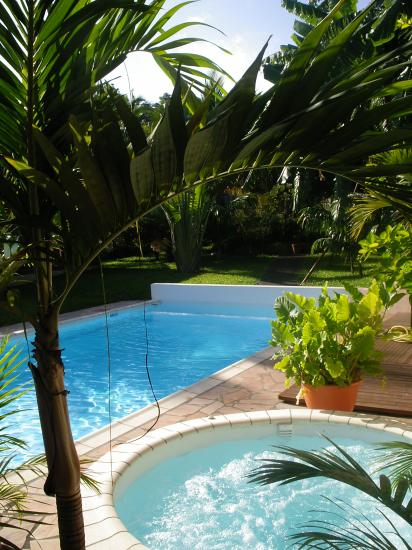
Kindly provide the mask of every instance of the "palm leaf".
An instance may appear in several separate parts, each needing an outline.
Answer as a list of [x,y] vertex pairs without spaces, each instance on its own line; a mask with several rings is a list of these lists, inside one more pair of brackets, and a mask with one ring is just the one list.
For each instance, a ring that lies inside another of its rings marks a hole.
[[377,467],[377,471],[385,471],[391,479],[393,486],[397,488],[406,481],[410,488],[412,488],[412,444],[406,442],[392,441],[394,442],[381,443],[376,449],[381,455],[375,459],[375,466]]
[[[83,117],[89,110],[89,90],[91,86],[106,76],[124,61],[129,52],[138,50],[151,52],[160,58],[164,57],[170,67],[195,65],[203,69],[221,70],[211,60],[190,54],[168,54],[167,43],[173,49],[182,43],[191,44],[190,40],[179,36],[184,27],[180,26],[165,27],[174,14],[185,7],[188,2],[181,3],[162,14],[164,0],[154,0],[148,3],[125,0],[110,0],[74,2],[39,0],[31,11],[28,0],[17,2],[1,0],[0,5],[0,103],[8,107],[0,113],[0,154],[5,153],[27,157],[26,141],[27,116],[30,126],[34,123],[49,137],[53,137],[61,143],[63,129],[70,113]],[[203,81],[185,73],[185,84],[201,86]],[[208,74],[204,71],[203,77],[208,79]],[[168,76],[174,76],[169,70]]]
[[333,515],[332,519],[313,520],[298,526],[300,531],[288,537],[299,548],[313,548],[321,550],[327,550],[331,548],[339,550],[410,550],[411,547],[394,524],[384,512],[380,512],[386,524],[385,530],[371,522],[366,515],[343,502],[324,497],[327,502],[341,510],[337,513],[320,509],[315,511],[323,518]]
[[[342,47],[363,24],[364,19],[361,15],[328,41],[325,37],[340,9],[337,3],[335,11],[309,33],[290,66],[276,86],[261,96],[254,96],[254,85],[264,52],[264,48],[244,76],[225,98],[218,103],[204,128],[186,121],[183,113],[182,97],[186,92],[179,77],[170,103],[150,142],[146,142],[136,118],[120,101],[103,106],[90,123],[82,124],[73,116],[71,122],[77,160],[61,161],[36,133],[37,140],[53,168],[56,182],[50,182],[50,176],[42,177],[42,188],[50,202],[67,222],[68,229],[61,234],[70,268],[70,282],[63,298],[88,264],[116,235],[146,212],[171,196],[200,182],[211,180],[231,172],[243,171],[259,166],[297,166],[303,168],[319,168],[345,176],[387,196],[390,184],[375,177],[409,170],[410,158],[405,155],[394,156],[392,162],[375,152],[383,150],[406,149],[412,141],[412,133],[409,127],[396,128],[388,125],[388,121],[396,120],[410,112],[410,103],[405,97],[380,107],[369,101],[392,83],[394,78],[401,82],[399,75],[411,62],[404,59],[412,50],[412,44],[397,45],[390,55],[373,52],[361,66],[355,63],[341,77],[345,85],[339,86],[338,79],[322,85],[322,94],[315,86],[298,101],[300,94],[296,92],[310,73],[320,81],[319,68],[337,64],[342,55]],[[408,188],[397,186],[390,200],[408,204]],[[384,131],[374,129],[384,121],[388,129]],[[124,166],[125,162],[131,162],[130,178]],[[153,13],[144,15],[150,27]],[[13,164],[24,175],[25,166]],[[130,159],[130,141],[136,154]],[[289,97],[297,97],[292,109]],[[356,113],[360,101],[365,109]],[[192,128],[188,137],[186,127]],[[79,227],[85,236],[78,234]],[[189,62],[184,55],[181,60]]]
[[[375,482],[365,469],[342,448],[325,436],[328,441],[333,445],[334,451],[327,449],[315,452],[298,450],[290,447],[276,447],[277,451],[288,457],[288,460],[278,459],[262,459],[263,464],[250,473],[248,477],[250,481],[262,485],[276,483],[282,485],[317,477],[325,477],[351,486],[361,491],[382,503],[412,525],[412,498],[406,496],[406,492],[402,495],[387,476],[381,474],[379,484]],[[407,500],[404,505],[405,496]]]

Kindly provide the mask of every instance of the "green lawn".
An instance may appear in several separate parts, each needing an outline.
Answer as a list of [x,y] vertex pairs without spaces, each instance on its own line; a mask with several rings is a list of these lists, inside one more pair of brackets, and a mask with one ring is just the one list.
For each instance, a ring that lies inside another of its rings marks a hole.
[[[314,257],[293,257],[289,258],[268,256],[244,257],[206,258],[201,272],[197,275],[191,276],[177,273],[174,264],[150,259],[129,258],[104,262],[104,278],[108,303],[124,300],[143,299],[150,298],[150,284],[156,282],[182,282],[196,284],[254,284],[263,281],[274,284],[299,284],[314,261]],[[71,311],[103,304],[103,297],[100,273],[97,268],[92,268],[83,275],[64,304],[63,311]],[[308,285],[322,285],[327,280],[330,285],[341,286],[343,281],[350,281],[359,286],[365,286],[369,279],[368,274],[373,271],[373,262],[367,266],[366,277],[361,278],[351,275],[346,265],[337,259],[325,258],[318,269],[308,281]],[[26,312],[33,311],[35,291],[31,283],[21,289],[21,301]],[[15,323],[20,319],[0,310],[0,325]],[[55,281],[56,290],[61,290],[64,286],[64,277],[58,276]]]

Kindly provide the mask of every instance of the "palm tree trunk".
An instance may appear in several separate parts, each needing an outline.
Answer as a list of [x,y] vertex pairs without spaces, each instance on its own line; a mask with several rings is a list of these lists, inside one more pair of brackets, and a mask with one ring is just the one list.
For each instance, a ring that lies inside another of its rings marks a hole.
[[64,367],[62,362],[58,331],[58,312],[53,307],[51,312],[40,319],[36,331],[33,354],[37,362],[37,366],[30,364],[31,369],[34,380],[48,468],[48,475],[43,489],[47,495],[56,497],[61,550],[85,550],[85,540],[80,489],[80,466],[71,431],[67,403],[67,391],[64,385]]

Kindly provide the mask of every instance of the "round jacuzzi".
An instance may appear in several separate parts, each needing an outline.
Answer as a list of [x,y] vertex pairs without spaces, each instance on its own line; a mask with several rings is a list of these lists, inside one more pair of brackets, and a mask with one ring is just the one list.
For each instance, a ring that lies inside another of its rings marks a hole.
[[[396,440],[412,439],[412,434],[400,423],[396,425],[381,418],[365,415],[334,414],[303,410],[284,410],[246,413],[193,420],[159,429],[134,444],[128,444],[116,451],[114,470],[116,480],[113,493],[113,504],[117,515],[127,531],[129,538],[140,542],[139,548],[154,550],[247,550],[281,550],[294,547],[290,537],[305,524],[319,521],[331,521],[346,529],[350,521],[372,523],[388,533],[389,523],[380,510],[379,503],[353,488],[338,482],[318,477],[282,486],[249,484],[247,475],[265,459],[280,456],[277,447],[285,446],[308,450],[334,449],[326,436],[342,447],[368,470],[372,460],[376,458],[374,451],[376,444]],[[412,542],[409,525],[385,508],[384,513],[408,542]],[[401,548],[398,537],[389,533],[395,548]]]

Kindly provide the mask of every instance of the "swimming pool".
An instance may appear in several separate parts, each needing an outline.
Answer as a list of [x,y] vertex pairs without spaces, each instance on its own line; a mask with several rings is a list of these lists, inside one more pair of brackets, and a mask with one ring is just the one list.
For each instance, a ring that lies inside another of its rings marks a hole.
[[[149,549],[164,550],[185,549],[202,550],[209,548],[224,550],[284,550],[292,547],[287,537],[299,530],[299,525],[309,520],[338,521],[342,527],[346,525],[342,511],[332,501],[341,506],[344,500],[352,509],[352,520],[372,521],[387,533],[395,548],[406,548],[395,535],[390,535],[391,527],[379,511],[379,504],[359,491],[334,481],[317,478],[284,486],[259,486],[247,483],[246,475],[259,464],[256,460],[276,455],[272,445],[287,445],[308,450],[331,447],[320,434],[326,434],[347,449],[350,455],[365,465],[377,456],[372,449],[377,442],[399,439],[399,435],[366,427],[373,423],[372,418],[357,419],[356,415],[350,416],[319,413],[312,417],[310,411],[290,411],[280,411],[271,411],[270,419],[267,412],[219,417],[208,426],[202,419],[185,423],[186,431],[173,440],[174,426],[168,426],[169,435],[163,430],[157,430],[150,441],[151,449],[133,459],[123,458],[131,465],[121,471],[114,490],[114,506],[119,517],[129,532]],[[395,514],[384,511],[408,543],[412,543],[410,526]],[[382,420],[377,419],[377,426],[383,427]],[[181,432],[182,426],[176,425],[175,431]]]
[[[261,307],[209,304],[179,304],[170,302],[163,304],[133,307],[112,312],[109,317],[111,368],[111,408],[113,420],[119,419],[153,402],[145,368],[146,338],[146,326],[148,339],[148,362],[156,397],[162,398],[199,380],[228,365],[266,347],[270,336],[270,325],[269,320],[272,316],[272,306]],[[68,399],[73,433],[75,440],[109,423],[108,406],[108,359],[104,316],[100,315],[78,321],[63,323],[60,330],[66,376],[66,385],[70,392]],[[22,410],[13,419],[16,428],[14,435],[27,441],[31,454],[42,452],[43,448],[34,390],[23,396],[19,404]],[[22,336],[11,340],[22,348],[22,352],[26,353],[26,345]],[[30,380],[30,374],[26,369],[20,379]]]

